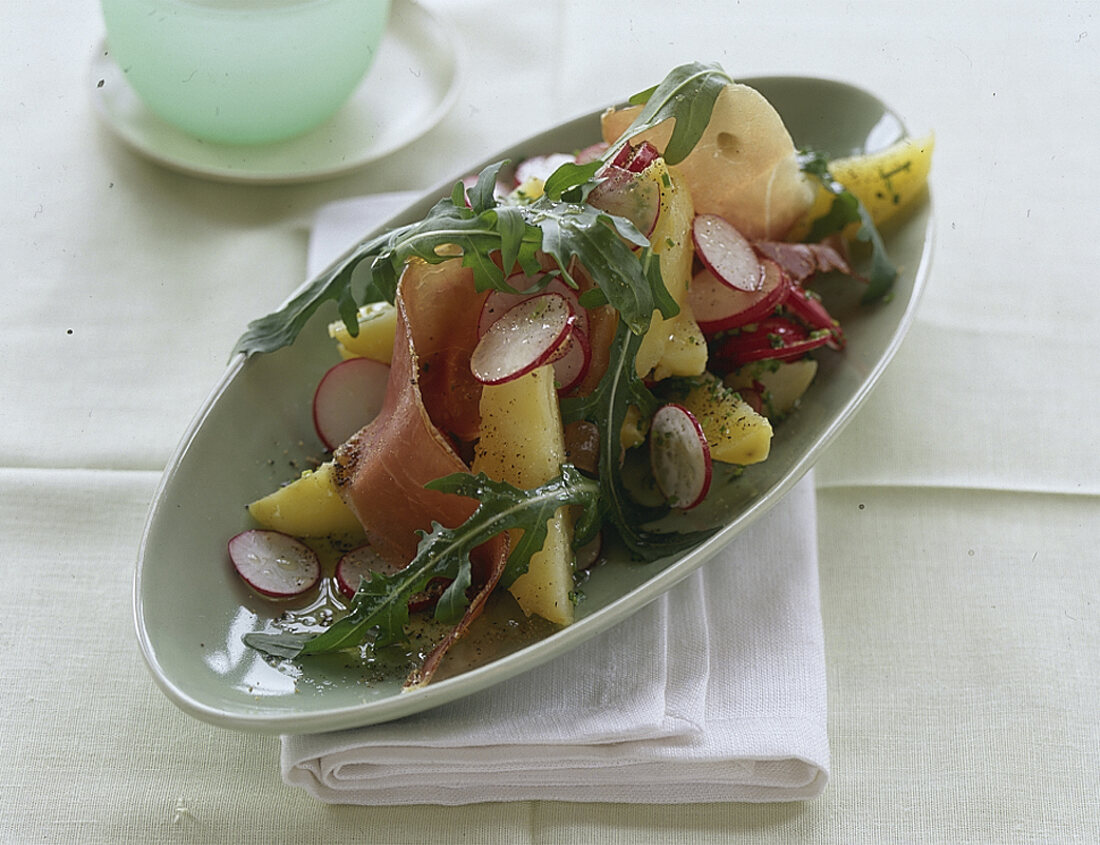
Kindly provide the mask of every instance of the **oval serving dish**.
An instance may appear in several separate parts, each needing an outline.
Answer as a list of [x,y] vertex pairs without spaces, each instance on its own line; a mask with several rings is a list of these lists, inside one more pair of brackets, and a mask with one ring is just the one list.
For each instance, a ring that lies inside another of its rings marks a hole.
[[[455,666],[427,687],[402,693],[403,673],[373,675],[347,657],[325,657],[275,665],[241,643],[244,633],[265,629],[282,608],[253,595],[233,572],[226,558],[225,540],[251,524],[244,506],[307,468],[323,454],[312,428],[309,398],[319,376],[339,358],[325,328],[335,312],[318,314],[293,345],[272,354],[234,360],[198,413],[167,466],[152,505],[140,548],[134,587],[135,624],[143,655],[157,683],[172,701],[193,716],[224,727],[264,733],[304,733],[335,730],[386,721],[448,702],[516,675],[569,650],[645,605],[696,569],[777,502],[809,470],[867,397],[908,331],[930,266],[932,245],[931,201],[927,201],[881,233],[899,273],[891,297],[873,306],[859,305],[860,285],[844,280],[815,283],[849,338],[845,352],[819,355],[819,373],[797,412],[777,426],[770,457],[729,484],[716,484],[707,502],[690,513],[691,527],[720,523],[726,527],[686,554],[641,565],[613,552],[585,581],[575,624],[529,644],[496,640],[475,663]],[[886,147],[906,134],[900,119],[870,93],[843,83],[799,76],[739,79],[766,95],[783,118],[796,144],[839,156]],[[541,153],[581,148],[599,139],[599,113],[591,113],[543,133],[467,169],[469,173],[500,159],[516,161]],[[464,173],[434,189],[378,230],[422,218]]]

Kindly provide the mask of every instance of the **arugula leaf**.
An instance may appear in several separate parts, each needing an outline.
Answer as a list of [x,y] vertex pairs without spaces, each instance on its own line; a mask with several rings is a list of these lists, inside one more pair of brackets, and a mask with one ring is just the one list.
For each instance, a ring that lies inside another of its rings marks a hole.
[[[559,508],[570,505],[590,505],[598,493],[598,484],[567,463],[558,477],[532,490],[523,490],[480,474],[457,473],[432,481],[429,488],[479,499],[477,510],[460,526],[452,530],[433,522],[430,532],[422,532],[416,555],[407,567],[391,575],[376,573],[363,580],[353,599],[349,613],[317,635],[252,633],[245,635],[244,643],[272,656],[286,658],[335,652],[360,646],[374,630],[374,648],[405,640],[409,601],[436,577],[454,579],[437,604],[436,618],[447,623],[459,620],[467,604],[466,590],[471,582],[470,551],[503,531],[522,528],[523,534],[510,554],[501,581],[506,587],[525,572],[532,553],[542,548],[548,532],[547,523]],[[592,534],[593,513],[588,513],[580,522],[578,533]]]
[[[656,256],[650,251],[648,239],[629,221],[590,206],[556,201],[544,196],[529,206],[531,219],[541,230],[543,251],[554,258],[563,277],[574,287],[579,286],[569,272],[571,259],[576,258],[596,285],[598,293],[584,298],[583,303],[587,308],[610,303],[635,333],[644,333],[649,326],[654,309],[658,308],[665,317],[674,316],[680,308],[664,286]],[[630,244],[643,248],[636,254]]]
[[[465,192],[472,210],[477,213],[493,208],[497,205],[495,193],[499,172],[505,163],[501,161],[490,165],[480,172],[473,188]],[[465,202],[460,182],[456,184],[452,192],[452,204],[460,208]]]
[[828,169],[828,160],[821,152],[805,150],[799,154],[800,169],[805,173],[815,178],[834,198],[828,211],[814,221],[805,239],[810,242],[817,242],[853,223],[859,223],[856,239],[870,244],[872,252],[872,264],[868,286],[860,300],[866,305],[886,296],[898,275],[897,269],[888,258],[886,248],[870,214],[857,197],[832,177]]
[[360,244],[344,261],[325,272],[277,311],[251,322],[232,352],[248,355],[273,351],[291,344],[314,313],[326,302],[333,301],[353,337],[359,331],[355,316],[360,303],[394,299],[399,274],[410,257],[436,264],[461,252],[463,264],[473,270],[477,289],[506,288],[504,278],[517,266],[530,275],[538,272],[537,253],[540,249],[553,256],[567,281],[569,260],[575,257],[591,272],[604,300],[617,308],[635,332],[645,331],[654,306],[667,317],[675,313],[675,304],[655,279],[660,274],[642,266],[647,260],[612,242],[619,238],[646,248],[649,242],[627,220],[596,211],[584,203],[602,163],[611,160],[633,135],[673,118],[674,129],[664,157],[672,165],[682,160],[694,147],[708,123],[717,95],[732,79],[716,64],[690,63],[676,68],[657,86],[631,100],[646,103],[626,134],[597,161],[585,165],[565,164],[547,179],[544,196],[531,203],[498,200],[493,193],[503,161],[482,170],[473,189],[456,182],[450,196],[438,201],[423,220],[381,234]]
[[[523,533],[510,552],[507,564],[501,578],[501,584],[506,587],[526,572],[530,557],[544,546],[548,532],[548,523],[559,509],[566,505],[592,505],[598,493],[597,484],[570,464],[564,464],[556,478],[531,490],[523,490],[505,482],[492,480],[483,473],[474,474],[456,473],[429,483],[428,488],[477,499],[482,502],[469,520],[453,532],[443,529],[440,534],[461,534],[476,530],[484,534],[484,539],[473,542],[470,548],[501,531],[517,528],[523,529]],[[594,535],[599,526],[594,509],[586,507],[576,529],[579,538]]]
[[[352,333],[357,334],[357,299],[366,302],[394,299],[398,278],[409,258],[419,258],[430,263],[439,263],[455,254],[442,248],[453,247],[461,250],[464,262],[473,269],[476,283],[483,289],[503,283],[503,272],[489,257],[492,251],[500,249],[506,236],[509,240],[508,247],[515,255],[534,258],[539,233],[528,231],[528,226],[518,233],[510,213],[504,213],[505,222],[501,224],[501,213],[494,207],[467,207],[464,202],[456,206],[453,195],[436,203],[424,219],[379,235],[359,245],[347,259],[322,274],[278,311],[252,322],[233,350],[247,355],[274,351],[292,343],[306,323],[321,305],[330,300],[337,301],[341,317]],[[529,245],[522,242],[527,236],[535,239]],[[482,174],[495,173],[494,165]]]
[[232,354],[242,353],[249,355],[260,352],[270,352],[291,344],[317,309],[328,300],[337,301],[340,317],[349,328],[355,326],[356,335],[358,331],[356,315],[358,308],[350,283],[356,261],[352,262],[330,270],[318,277],[279,310],[252,321],[233,349]]
[[658,86],[635,95],[629,100],[633,105],[644,104],[643,108],[619,140],[614,143],[602,157],[604,161],[611,161],[633,136],[653,128],[669,119],[675,119],[673,131],[663,155],[668,164],[678,164],[687,156],[698,142],[710,119],[714,104],[722,89],[734,80],[716,63],[705,64],[696,62],[675,67]]
[[582,165],[572,162],[562,163],[544,182],[543,193],[552,200],[563,199],[569,202],[583,202],[591,189],[596,184],[593,178],[604,165],[603,160],[597,159]]
[[[676,313],[677,308],[656,272],[651,270],[647,239],[627,220],[580,203],[571,203],[544,196],[530,203],[498,202],[485,184],[494,181],[499,164],[483,170],[471,195],[471,206],[456,203],[460,190],[437,203],[423,220],[383,234],[363,243],[341,264],[330,269],[278,311],[252,322],[233,350],[248,355],[275,350],[292,343],[311,316],[325,302],[334,299],[350,332],[357,334],[357,301],[394,300],[398,278],[406,262],[413,258],[436,264],[461,254],[463,265],[473,270],[476,290],[495,288],[509,290],[504,278],[517,267],[530,275],[540,272],[536,254],[540,250],[554,259],[562,275],[576,288],[568,268],[574,258],[585,266],[606,302],[610,302],[637,333],[647,329],[655,306],[667,317]],[[644,247],[641,255],[635,254],[630,245]]]
[[632,553],[645,560],[652,560],[684,550],[711,535],[713,530],[681,533],[650,531],[641,526],[668,513],[669,508],[644,508],[633,501],[623,485],[620,464],[622,452],[621,429],[629,407],[634,404],[646,419],[658,408],[659,401],[636,373],[635,358],[643,338],[632,331],[620,321],[611,348],[608,369],[594,391],[586,397],[564,399],[561,406],[564,423],[586,420],[597,424],[600,439],[599,474],[600,511],[609,520]]

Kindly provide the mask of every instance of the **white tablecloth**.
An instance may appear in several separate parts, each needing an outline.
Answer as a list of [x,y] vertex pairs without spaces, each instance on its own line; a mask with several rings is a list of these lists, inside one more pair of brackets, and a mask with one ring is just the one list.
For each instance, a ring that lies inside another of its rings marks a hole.
[[[473,59],[458,105],[440,125],[404,150],[339,180],[283,188],[217,184],[171,172],[128,151],[98,124],[90,104],[88,65],[102,32],[97,3],[11,0],[2,11],[0,62],[0,532],[3,539],[0,646],[0,841],[138,842],[310,841],[449,842],[461,831],[468,841],[719,842],[739,833],[773,842],[1088,842],[1100,839],[1096,773],[1100,768],[1100,568],[1096,567],[1100,490],[1095,269],[1100,260],[1093,224],[1100,169],[1092,144],[1100,126],[1100,28],[1089,3],[802,3],[508,2],[504,0],[440,0]],[[184,716],[155,689],[138,656],[130,622],[130,580],[145,510],[170,451],[220,371],[245,321],[281,301],[303,278],[308,223],[317,207],[342,197],[427,186],[496,148],[653,83],[673,64],[715,59],[736,75],[811,74],[860,83],[896,107],[914,131],[937,131],[933,181],[939,230],[932,279],[913,330],[874,396],[817,467],[820,569],[829,689],[831,782],[821,799],[797,805],[622,806],[519,802],[452,808],[330,808],[288,789],[279,780],[277,739],[225,732]]]

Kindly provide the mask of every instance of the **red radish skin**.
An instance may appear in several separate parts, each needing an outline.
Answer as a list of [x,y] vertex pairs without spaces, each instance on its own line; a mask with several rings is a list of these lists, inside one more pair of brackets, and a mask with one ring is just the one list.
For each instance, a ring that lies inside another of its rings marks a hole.
[[399,572],[402,567],[391,564],[382,557],[368,544],[364,544],[342,555],[338,561],[334,573],[335,581],[340,592],[349,599],[357,590],[362,578],[376,572],[389,575]]
[[582,381],[589,370],[591,359],[591,345],[587,334],[575,326],[565,345],[564,353],[558,358],[553,363],[557,391],[559,395],[566,395]]
[[227,547],[230,559],[238,575],[256,592],[269,598],[282,599],[297,597],[314,588],[320,580],[321,569],[318,557],[315,552],[302,542],[284,533],[265,529],[250,529],[236,535],[229,540]]
[[826,343],[829,347],[838,351],[844,348],[846,341],[839,324],[829,313],[821,301],[816,296],[797,285],[792,285],[791,291],[784,304],[786,308],[790,313],[815,330],[826,330],[830,333]]
[[377,416],[382,406],[389,378],[390,367],[380,362],[365,358],[351,358],[334,365],[323,376],[314,394],[312,412],[315,430],[324,447],[331,452]]
[[586,164],[601,158],[608,148],[610,144],[601,141],[584,148],[579,151],[576,155],[575,160],[577,164]]
[[505,280],[507,285],[518,293],[497,289],[492,290],[486,298],[479,315],[478,328],[479,337],[485,333],[494,322],[513,306],[542,293],[558,293],[568,300],[576,315],[576,330],[588,333],[588,319],[586,310],[580,306],[578,293],[559,277],[552,278],[541,290],[526,292],[540,282],[540,277],[527,276],[521,273],[512,275]]
[[761,262],[763,273],[763,285],[759,290],[752,292],[735,289],[719,281],[709,269],[702,269],[692,280],[688,294],[693,313],[703,333],[707,335],[753,323],[770,315],[774,309],[785,302],[792,285],[787,276],[775,262],[766,259]]
[[609,166],[621,168],[625,170],[629,164],[635,153],[635,149],[628,141],[619,151],[611,162]]
[[[358,589],[362,579],[374,573],[392,575],[404,568],[386,561],[367,543],[344,554],[337,563],[334,574],[337,589],[346,598],[351,599]],[[413,612],[426,609],[434,605],[451,580],[444,578],[435,578],[430,581],[427,589],[411,598],[408,607]]]
[[717,279],[733,288],[750,292],[758,291],[764,284],[761,262],[751,243],[731,224],[722,217],[712,214],[701,214],[694,218],[692,229],[693,240],[698,257]]
[[[553,278],[547,284],[543,292],[558,293],[567,299],[574,311],[575,321],[570,337],[552,360],[558,392],[563,395],[573,389],[586,375],[591,361],[591,349],[588,337],[588,324],[587,311],[580,305],[577,292],[560,278]],[[479,315],[478,336],[484,335],[492,325],[512,307],[541,294],[537,293],[512,293],[498,289],[491,291],[486,298]],[[505,281],[515,290],[524,290],[533,286],[539,280],[518,273]]]
[[475,378],[483,384],[500,384],[522,376],[542,365],[551,363],[565,351],[565,345],[571,335],[576,319],[572,306],[564,296],[556,293],[544,293],[516,304],[493,323],[481,338],[471,354],[470,367]]
[[639,173],[646,169],[650,164],[660,156],[660,151],[646,140],[636,147],[628,143],[620,150],[612,161],[611,166],[620,168],[635,173]]
[[670,403],[659,408],[652,418],[649,439],[651,468],[658,486],[672,506],[686,510],[698,506],[705,498],[711,482],[712,466],[709,447],[701,426],[693,414],[686,408],[676,403]]
[[727,336],[714,351],[713,360],[720,368],[731,370],[755,361],[766,360],[788,361],[797,359],[809,352],[826,344],[831,336],[826,332],[808,333],[804,327],[793,320],[783,317],[771,317],[761,321],[750,331],[743,331]]

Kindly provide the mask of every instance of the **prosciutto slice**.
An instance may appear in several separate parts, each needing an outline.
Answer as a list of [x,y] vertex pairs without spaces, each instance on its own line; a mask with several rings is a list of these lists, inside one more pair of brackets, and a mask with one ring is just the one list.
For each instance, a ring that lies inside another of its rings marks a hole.
[[[419,540],[418,530],[429,531],[433,522],[455,529],[473,513],[478,503],[468,498],[426,489],[426,483],[452,473],[470,471],[454,447],[452,438],[478,431],[478,389],[461,377],[462,371],[469,372],[469,354],[477,340],[476,323],[482,296],[475,292],[471,273],[454,260],[438,265],[410,264],[401,278],[396,299],[397,323],[391,372],[384,403],[378,416],[334,452],[334,478],[341,495],[362,524],[369,542],[382,557],[401,567],[413,559]],[[426,684],[448,648],[480,613],[502,572],[507,554],[507,539],[503,535],[479,547],[473,555],[469,609],[453,631],[438,644],[408,681],[413,684]],[[424,370],[450,375],[433,377],[431,392],[425,386]],[[426,399],[431,395],[431,412]]]
[[849,276],[853,275],[851,267],[840,250],[832,245],[824,243],[793,243],[773,241],[757,241],[753,245],[757,252],[779,264],[788,275],[796,282],[803,283],[818,272],[838,271]]

